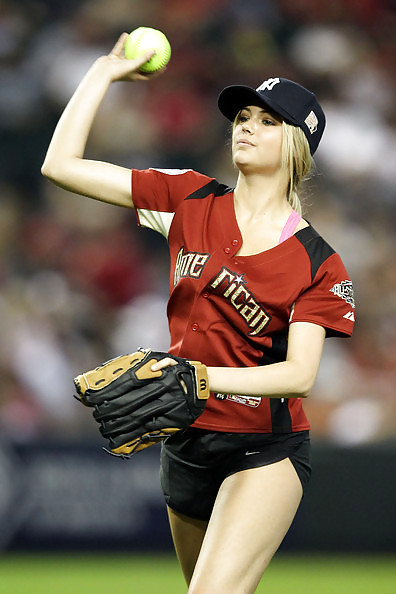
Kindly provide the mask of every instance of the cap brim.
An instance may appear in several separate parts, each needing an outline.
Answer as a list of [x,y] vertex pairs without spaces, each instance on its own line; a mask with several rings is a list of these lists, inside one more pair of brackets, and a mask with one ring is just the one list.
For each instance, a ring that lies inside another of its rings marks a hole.
[[218,98],[218,106],[220,111],[225,117],[231,121],[233,121],[241,109],[250,105],[267,106],[273,111],[289,122],[299,125],[294,121],[286,111],[269,98],[263,98],[258,91],[250,87],[242,85],[233,85],[225,88],[220,94]]

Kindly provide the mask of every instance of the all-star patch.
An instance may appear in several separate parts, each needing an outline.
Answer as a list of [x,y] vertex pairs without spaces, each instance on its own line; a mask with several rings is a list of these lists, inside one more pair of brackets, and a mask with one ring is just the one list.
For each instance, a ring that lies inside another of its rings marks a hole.
[[339,283],[334,284],[334,285],[330,290],[333,294],[347,302],[353,308],[355,308],[354,294],[353,285],[350,280],[346,280]]

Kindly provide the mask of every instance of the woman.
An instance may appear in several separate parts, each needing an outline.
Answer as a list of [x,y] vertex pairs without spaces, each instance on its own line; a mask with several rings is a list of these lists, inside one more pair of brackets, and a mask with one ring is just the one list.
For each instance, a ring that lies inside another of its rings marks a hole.
[[190,170],[132,170],[132,197],[130,169],[84,159],[84,150],[96,111],[112,81],[146,79],[137,69],[154,54],[150,51],[135,61],[123,58],[124,33],[109,55],[99,58],[86,75],[65,110],[54,133],[42,171],[53,182],[73,192],[136,210],[139,224],[157,230],[167,237],[171,255],[171,281],[168,315],[171,335],[170,358],[157,365],[172,365],[171,354],[201,360],[207,365],[211,395],[204,412],[192,427],[169,438],[162,449],[161,476],[175,548],[190,592],[254,592],[268,563],[291,525],[309,477],[309,424],[300,404],[314,386],[325,336],[351,336],[354,318],[353,288],[339,256],[302,217],[296,189],[308,171],[325,126],[325,117],[314,95],[296,83],[280,78],[269,79],[256,90],[238,86],[228,87],[219,96],[219,109],[233,122],[232,156],[239,175],[235,189],[227,188],[214,179]]

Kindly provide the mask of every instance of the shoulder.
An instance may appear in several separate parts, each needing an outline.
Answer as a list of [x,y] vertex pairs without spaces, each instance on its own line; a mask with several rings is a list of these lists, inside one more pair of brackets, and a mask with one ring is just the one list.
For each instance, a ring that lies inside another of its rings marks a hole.
[[316,274],[321,266],[333,255],[337,255],[337,260],[341,260],[340,259],[336,252],[322,236],[307,222],[306,226],[296,232],[295,237],[303,248],[309,259],[311,267],[311,281],[315,278]]
[[223,195],[234,190],[221,183],[214,178],[191,169],[171,169],[151,168],[144,170],[133,170],[132,176],[133,194],[144,195],[156,193],[167,196],[172,202],[175,198],[177,202],[185,200],[197,200],[212,196],[218,196]]
[[221,183],[217,180],[211,177],[206,183],[186,197],[186,200],[197,200],[206,198],[210,196],[218,197],[233,192],[233,188]]
[[185,200],[199,200],[211,196],[215,197],[224,195],[233,191],[233,188],[227,186],[214,178],[190,169],[150,169],[149,171],[155,172],[156,176],[166,180],[169,185],[182,185],[193,190],[189,194],[185,196]]
[[305,263],[304,268],[311,278],[307,278],[308,285],[295,302],[293,321],[301,321],[314,323],[323,326],[326,330],[326,336],[351,336],[355,319],[355,305],[353,285],[339,254],[330,246],[316,230],[309,226],[294,234],[305,254]]

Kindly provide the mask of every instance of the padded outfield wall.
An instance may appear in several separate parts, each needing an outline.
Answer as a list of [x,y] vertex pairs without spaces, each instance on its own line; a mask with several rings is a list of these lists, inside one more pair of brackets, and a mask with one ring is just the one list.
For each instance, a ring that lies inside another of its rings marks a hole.
[[[36,550],[103,550],[166,551],[172,548],[165,508],[159,484],[159,446],[153,447],[126,461],[108,455],[101,449],[102,443],[78,444],[34,444],[13,446],[3,442],[0,448],[0,546],[3,551]],[[396,550],[396,443],[387,443],[355,448],[336,448],[317,443],[313,449],[313,475],[310,486],[290,531],[281,548],[286,551],[300,551],[391,552]]]

